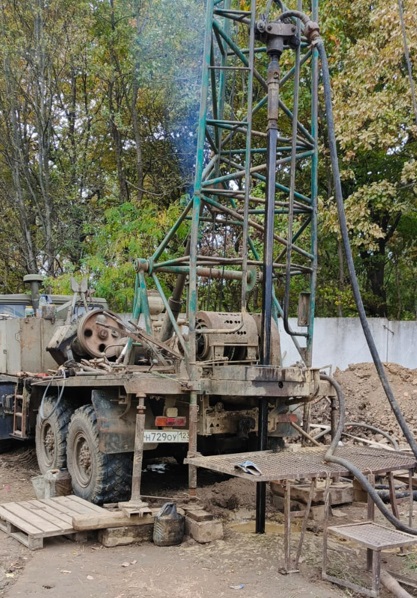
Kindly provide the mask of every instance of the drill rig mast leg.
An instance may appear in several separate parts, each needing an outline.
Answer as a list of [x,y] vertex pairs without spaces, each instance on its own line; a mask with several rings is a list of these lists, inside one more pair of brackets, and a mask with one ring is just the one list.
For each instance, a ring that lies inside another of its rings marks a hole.
[[131,497],[130,501],[119,503],[119,507],[127,516],[138,515],[146,515],[151,513],[147,503],[142,501],[140,489],[141,485],[141,477],[143,457],[145,421],[146,416],[145,413],[145,395],[137,395],[138,401],[136,420],[133,466],[132,481]]
[[[198,412],[197,393],[193,391],[190,396],[189,415],[189,445],[187,457],[191,457],[196,456],[197,450],[197,426]],[[197,480],[197,467],[190,465],[188,466],[189,472],[189,494],[192,499],[196,496]]]

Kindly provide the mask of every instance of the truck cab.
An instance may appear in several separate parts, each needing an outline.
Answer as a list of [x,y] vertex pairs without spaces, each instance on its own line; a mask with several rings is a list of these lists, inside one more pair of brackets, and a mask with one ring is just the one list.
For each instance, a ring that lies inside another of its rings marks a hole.
[[[57,328],[65,323],[74,300],[72,295],[39,295],[32,285],[32,293],[8,294],[0,294],[0,450],[9,444],[11,439],[24,440],[34,438],[36,421],[36,414],[30,414],[23,399],[25,380],[30,377],[43,377],[57,368],[57,364],[46,348]],[[91,304],[92,308],[100,307],[106,309],[106,300],[97,298]],[[84,304],[75,302],[75,317],[79,317],[85,310]],[[38,282],[40,277],[36,277]]]

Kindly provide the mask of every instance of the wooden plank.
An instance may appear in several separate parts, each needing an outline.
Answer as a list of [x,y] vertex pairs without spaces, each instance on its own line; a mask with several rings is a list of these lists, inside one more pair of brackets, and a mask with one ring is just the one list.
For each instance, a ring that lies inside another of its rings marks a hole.
[[43,538],[36,538],[30,535],[26,535],[26,534],[20,531],[15,531],[10,533],[10,536],[17,540],[31,550],[35,550],[43,548]]
[[[353,501],[353,488],[352,483],[338,483],[330,484],[330,505],[350,503]],[[310,484],[298,484],[291,486],[291,500],[299,501],[305,504],[308,502],[310,488]],[[324,503],[325,493],[325,488],[320,486],[315,488],[312,500],[312,504],[320,503]],[[271,482],[270,485],[272,493],[277,496],[284,497],[285,490],[284,486],[280,483],[275,482]]]
[[[11,523],[13,525],[29,534],[33,535],[35,537],[41,537],[42,533],[40,529],[29,523],[24,521],[19,517],[8,511],[4,509],[4,505],[0,507],[0,517],[6,521]],[[10,531],[6,532],[10,534]]]
[[46,520],[32,511],[22,507],[20,503],[7,503],[9,504],[3,505],[6,509],[8,511],[19,517],[21,521],[20,525],[15,523],[16,526],[20,529],[30,534],[32,533],[27,531],[25,526],[29,524],[39,529],[42,535],[54,535],[59,534],[62,532],[61,528]]
[[27,509],[36,515],[53,524],[57,527],[63,532],[68,532],[72,530],[72,523],[64,522],[46,510],[49,508],[44,504],[44,508],[39,508],[39,506],[35,506],[26,500],[25,502],[18,503],[23,507]]
[[73,517],[73,527],[75,530],[84,531],[128,526],[139,526],[155,522],[154,521],[154,515],[149,515],[145,516],[133,515],[129,517],[120,511],[116,512],[109,512],[103,510],[103,514],[79,515]]
[[82,501],[82,499],[78,500],[71,500],[76,497],[55,497],[53,500],[64,506],[67,506],[80,514],[86,514],[84,515],[93,514],[98,514],[102,512],[101,508],[94,505],[95,508],[91,508],[92,505],[86,501]]
[[11,527],[11,523],[8,521],[4,520],[0,518],[0,530],[8,534],[10,533]]
[[51,515],[62,522],[62,524],[67,526],[72,527],[72,514],[68,514],[64,512],[58,510],[54,505],[54,503],[48,504],[43,503],[38,500],[32,500],[27,502],[37,508],[45,510],[45,512]]
[[[53,504],[53,508],[65,515],[71,517],[71,522],[73,516],[80,515],[79,511],[77,511],[66,506],[58,502],[55,502],[55,499],[42,499],[38,502],[40,502],[46,505],[44,506],[48,506],[52,507]],[[54,500],[54,502],[53,503],[50,501]]]
[[81,504],[85,507],[91,509],[95,512],[100,514],[102,513],[104,509],[79,497],[74,495],[69,495],[71,496],[64,497],[66,498],[76,502],[79,504]]

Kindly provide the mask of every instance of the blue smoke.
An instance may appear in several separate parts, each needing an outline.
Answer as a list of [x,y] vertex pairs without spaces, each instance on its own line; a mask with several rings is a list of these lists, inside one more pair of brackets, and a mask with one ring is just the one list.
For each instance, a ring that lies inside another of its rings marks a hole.
[[142,20],[143,24],[138,42],[141,85],[151,80],[156,93],[163,94],[166,113],[158,135],[172,143],[183,176],[187,184],[191,184],[194,176],[199,107],[200,101],[203,52],[205,29],[205,16],[206,0],[160,0],[151,3],[142,11]]

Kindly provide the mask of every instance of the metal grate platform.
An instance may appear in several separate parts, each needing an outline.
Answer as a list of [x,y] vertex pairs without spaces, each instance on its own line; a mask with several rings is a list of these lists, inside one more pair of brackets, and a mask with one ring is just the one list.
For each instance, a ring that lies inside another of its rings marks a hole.
[[[413,535],[377,524],[371,521],[329,527],[325,530],[323,538],[323,555],[322,578],[371,598],[376,598],[380,595],[381,575],[381,551],[387,549],[399,548],[417,544],[417,537]],[[367,549],[367,567],[368,571],[373,570],[371,575],[372,583],[371,588],[360,585],[352,580],[327,574],[327,567],[329,563],[328,544],[327,538],[328,534],[359,544]]]
[[392,528],[388,528],[384,526],[369,521],[365,522],[328,527],[327,531],[332,534],[358,543],[369,549],[376,551],[417,544],[417,537],[412,535]]
[[[350,476],[349,471],[340,465],[325,462],[324,458],[327,447],[307,447],[295,452],[287,450],[276,453],[269,451],[261,451],[218,456],[198,456],[184,460],[188,464],[256,482],[268,482],[272,481],[310,479],[320,477]],[[366,474],[380,474],[392,471],[411,470],[417,466],[416,458],[412,455],[378,448],[358,447],[338,447],[334,455],[347,460]],[[235,468],[235,465],[247,460],[254,462],[261,471],[262,475],[256,476],[242,472]]]

